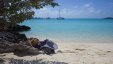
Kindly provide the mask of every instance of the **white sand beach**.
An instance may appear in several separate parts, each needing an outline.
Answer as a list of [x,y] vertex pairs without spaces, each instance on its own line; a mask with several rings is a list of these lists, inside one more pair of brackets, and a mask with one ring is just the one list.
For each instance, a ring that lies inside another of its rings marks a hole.
[[17,59],[32,60],[40,60],[41,58],[41,61],[46,62],[50,61],[55,62],[59,62],[59,64],[113,64],[113,43],[57,43],[59,47],[58,52],[55,54],[51,55],[41,54],[32,56],[28,56],[20,57],[17,56],[12,53],[8,53],[0,54],[0,56],[3,55],[5,55],[1,58],[6,58],[4,59],[11,58]]
[[[113,11],[113,0],[68,0],[70,1],[62,0],[0,0],[0,64],[113,64],[113,12],[110,11]],[[57,46],[58,44],[58,48],[57,50]],[[54,54],[51,53],[56,53]]]

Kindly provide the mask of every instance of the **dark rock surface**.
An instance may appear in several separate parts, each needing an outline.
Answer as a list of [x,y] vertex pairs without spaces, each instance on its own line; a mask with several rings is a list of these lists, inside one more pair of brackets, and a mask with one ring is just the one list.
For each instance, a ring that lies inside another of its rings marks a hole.
[[0,64],[4,64],[4,62],[5,60],[1,58],[0,59]]
[[20,31],[18,32],[25,31],[29,31],[31,28],[29,26],[21,25],[23,26],[18,25],[16,26],[11,30],[16,31]]
[[11,23],[10,22],[6,22],[2,20],[0,20],[0,30],[15,31],[21,32],[24,31],[29,31],[31,28],[28,26],[22,25],[18,25],[18,24],[12,27]]
[[55,52],[55,50],[57,46],[55,43],[50,40],[47,39],[43,41],[39,41],[39,39],[35,38],[28,38],[24,35],[26,34],[21,34],[17,32],[8,31],[10,32],[6,31],[0,31],[0,53],[5,53],[14,52],[15,56],[17,53],[17,55],[22,56],[22,55],[24,52],[26,56],[27,53],[28,55],[31,54],[40,54],[41,52],[39,51],[43,51],[44,53],[49,55],[50,54],[54,54]]
[[[33,46],[29,43],[33,42],[29,40],[33,40],[33,38],[31,39],[27,39],[25,35],[26,34],[20,34],[16,32],[10,32],[4,31],[0,31],[0,53],[5,53],[12,52],[16,52],[27,53],[34,54],[38,54],[38,52],[39,52],[37,48],[31,47]],[[34,38],[35,39],[36,41],[36,38]],[[39,39],[37,39],[37,40],[38,40]],[[34,40],[34,42],[35,42],[35,41]]]
[[28,39],[26,37],[25,34],[20,34],[17,32],[10,32],[4,31],[0,31],[0,41],[6,41],[16,43],[20,42],[18,41],[24,41]]

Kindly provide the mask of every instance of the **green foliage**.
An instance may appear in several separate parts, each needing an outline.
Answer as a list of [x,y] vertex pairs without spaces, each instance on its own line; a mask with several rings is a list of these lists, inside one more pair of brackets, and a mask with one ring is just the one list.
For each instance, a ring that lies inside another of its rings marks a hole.
[[12,24],[12,26],[16,26],[15,25],[22,22],[27,19],[31,19],[33,17],[34,13],[33,8],[35,9],[39,9],[45,7],[45,6],[50,5],[53,7],[58,6],[57,2],[56,4],[54,0],[0,0],[0,23],[1,21],[4,22],[8,22]]

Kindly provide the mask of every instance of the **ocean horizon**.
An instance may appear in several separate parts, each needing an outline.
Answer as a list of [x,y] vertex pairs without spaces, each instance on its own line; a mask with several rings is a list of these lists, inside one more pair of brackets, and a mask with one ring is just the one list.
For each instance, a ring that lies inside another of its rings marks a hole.
[[95,19],[89,18],[91,19],[87,19],[81,18],[83,19],[66,19],[62,20],[52,19],[35,19],[27,20],[23,23],[22,24],[22,25],[26,25],[31,27],[31,30],[24,33],[28,36],[26,37],[34,37],[40,39],[40,40],[49,39],[56,42],[63,43],[61,42],[70,43],[86,43],[84,42],[91,43],[113,43],[113,19]]

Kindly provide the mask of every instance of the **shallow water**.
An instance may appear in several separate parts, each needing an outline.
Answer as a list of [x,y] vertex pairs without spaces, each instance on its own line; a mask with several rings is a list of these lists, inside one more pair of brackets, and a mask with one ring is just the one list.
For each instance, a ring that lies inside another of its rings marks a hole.
[[31,30],[27,32],[25,32],[28,37],[35,37],[41,39],[39,40],[49,39],[60,42],[92,42],[96,43],[94,42],[101,43],[113,43],[113,20],[111,19],[66,19],[62,20],[50,19],[30,19],[32,20],[28,20],[25,22],[21,24],[29,26],[31,27]]

